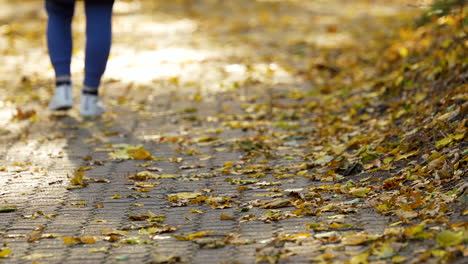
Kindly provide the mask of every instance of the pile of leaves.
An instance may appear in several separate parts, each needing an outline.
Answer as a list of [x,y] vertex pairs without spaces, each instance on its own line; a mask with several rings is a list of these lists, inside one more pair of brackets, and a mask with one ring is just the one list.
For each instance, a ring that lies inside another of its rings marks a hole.
[[[368,257],[379,255],[380,247],[389,247],[390,256],[396,256],[396,242],[435,240],[434,247],[418,256],[417,261],[424,261],[432,257],[445,261],[453,260],[456,256],[468,254],[464,245],[467,241],[466,209],[467,165],[468,161],[467,140],[468,86],[466,82],[468,75],[468,62],[466,58],[467,38],[465,27],[466,14],[449,14],[423,26],[402,28],[396,37],[385,41],[384,49],[376,50],[380,56],[369,56],[363,52],[356,61],[344,63],[353,70],[341,70],[328,84],[321,87],[323,92],[313,111],[318,115],[313,120],[317,128],[312,135],[321,140],[310,141],[319,152],[310,152],[308,166],[317,175],[316,179],[324,181],[347,180],[346,185],[336,185],[332,192],[341,193],[345,192],[358,197],[367,197],[366,206],[394,219],[399,219],[391,225],[404,225],[408,227],[390,228],[379,238],[374,240],[368,250],[352,259],[350,263],[366,263]],[[316,160],[326,157],[323,163],[317,164]],[[405,261],[398,256],[393,262]],[[342,80],[353,80],[349,86]],[[329,83],[336,83],[332,90]],[[374,77],[369,79],[367,71]],[[361,64],[354,64],[361,59]],[[360,72],[353,67],[360,67]]]

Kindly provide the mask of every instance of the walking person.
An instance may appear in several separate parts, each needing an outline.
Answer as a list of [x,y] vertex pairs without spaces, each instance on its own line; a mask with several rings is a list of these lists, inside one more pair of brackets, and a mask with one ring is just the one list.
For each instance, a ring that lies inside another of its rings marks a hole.
[[[85,75],[81,95],[80,114],[84,117],[96,117],[101,115],[105,112],[105,108],[99,98],[99,91],[102,75],[104,74],[111,47],[112,37],[112,11],[114,0],[85,0],[86,28]],[[75,8],[75,0],[45,0],[45,7],[48,15],[47,34],[47,41],[50,58],[55,71],[56,83],[55,92],[49,104],[49,109],[53,111],[58,111],[71,109],[73,105],[71,74],[70,68],[73,43],[71,26]]]

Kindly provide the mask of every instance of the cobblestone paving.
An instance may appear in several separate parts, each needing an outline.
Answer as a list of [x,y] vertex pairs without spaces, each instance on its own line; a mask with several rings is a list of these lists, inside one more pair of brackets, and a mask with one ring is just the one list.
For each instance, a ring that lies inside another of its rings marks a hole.
[[[247,202],[257,199],[268,200],[273,188],[302,190],[323,184],[304,177],[278,178],[271,174],[257,180],[275,185],[249,189],[244,189],[230,183],[228,179],[252,180],[244,175],[223,174],[218,171],[228,161],[239,162],[245,153],[240,150],[229,148],[234,140],[252,136],[252,130],[239,128],[227,129],[217,115],[243,113],[242,105],[255,97],[268,101],[277,100],[286,106],[297,102],[276,97],[287,92],[292,85],[300,91],[308,91],[314,88],[295,80],[288,80],[288,75],[280,76],[286,84],[269,87],[255,84],[232,91],[225,89],[214,90],[218,84],[210,86],[210,80],[223,78],[222,69],[236,64],[235,59],[214,54],[201,59],[194,56],[194,61],[203,61],[203,67],[187,66],[178,77],[181,83],[202,80],[206,83],[202,101],[192,99],[196,91],[193,86],[181,87],[169,82],[154,82],[153,88],[135,86],[127,90],[125,80],[107,81],[105,93],[109,114],[98,120],[81,120],[76,109],[65,115],[53,115],[46,113],[43,105],[34,105],[40,110],[35,123],[15,123],[17,133],[1,139],[0,148],[0,175],[0,204],[17,205],[17,211],[0,214],[0,242],[8,245],[12,252],[9,258],[1,259],[1,263],[124,263],[148,263],[158,256],[176,256],[172,262],[203,263],[254,263],[257,255],[262,254],[260,249],[267,248],[273,237],[283,234],[313,233],[306,229],[306,224],[324,221],[331,213],[267,222],[259,220],[241,222],[248,215],[263,216],[269,209],[250,208],[247,212]],[[129,40],[146,31],[136,31],[131,35],[132,22],[142,10],[135,10],[136,14],[116,15],[115,56],[110,60],[109,77],[115,79],[126,71],[119,71],[119,57],[132,56],[123,52],[131,49]],[[154,48],[189,47],[196,42],[203,49],[203,32],[194,34],[192,40],[183,39],[193,26],[189,20],[172,21],[181,31],[172,32],[160,27],[155,37]],[[174,208],[168,200],[168,195],[183,192],[232,197],[231,207],[224,209],[213,209],[206,205],[191,204]],[[240,245],[228,245],[214,249],[204,249],[194,241],[178,241],[173,235],[189,234],[201,231],[216,231],[207,238],[223,238],[226,233],[235,233],[252,242]],[[387,218],[370,209],[362,209],[356,214],[350,214],[347,221],[355,228],[370,233],[383,232],[383,223],[397,220]],[[155,161],[111,160],[104,148],[121,143],[144,146],[156,159]],[[148,214],[148,210],[158,215],[165,215],[164,224],[179,226],[177,232],[152,235],[141,234],[138,227],[148,221],[131,221],[129,217]],[[141,193],[127,177],[144,170],[146,166],[161,168],[161,173],[178,175],[176,179],[157,179],[158,186]],[[280,260],[281,263],[309,263],[320,241],[302,243],[288,242],[273,248],[282,252],[289,250],[297,254]],[[175,150],[186,147],[175,140],[163,141],[160,137],[196,138],[210,134],[219,138],[218,144],[199,144],[195,142],[190,147],[197,150],[200,154],[190,155]],[[86,177],[97,179],[84,188],[68,189],[76,169],[84,166],[93,166],[91,170],[85,171]],[[101,233],[104,229],[126,230],[127,243],[106,241],[106,236]],[[73,245],[65,245],[61,237],[96,237],[96,243]],[[291,165],[289,160],[271,159],[265,164],[272,167]],[[33,242],[27,242],[36,227],[42,228],[42,238]],[[177,66],[169,60],[159,64],[163,72]],[[304,143],[299,140],[283,151],[293,154],[296,147]],[[137,66],[145,54],[133,50]],[[348,201],[349,197],[323,197],[332,201]],[[301,131],[307,132],[315,128],[305,121]],[[132,99],[122,104],[116,103],[123,94]],[[221,213],[232,216],[234,220],[220,220]],[[244,46],[248,51],[244,56],[256,53],[255,48]],[[180,169],[191,165],[204,165],[200,168]],[[156,25],[157,14],[147,18]],[[342,15],[336,10],[321,9],[324,13],[333,12]],[[207,131],[219,128],[224,130],[209,134]],[[183,158],[179,164],[168,159]],[[149,61],[145,67],[158,67]],[[307,145],[299,151],[307,153]],[[235,74],[226,77],[236,79]],[[83,160],[88,155],[92,160]],[[123,3],[119,10],[125,10]],[[295,210],[291,207],[281,210]],[[222,50],[221,45],[215,51]]]

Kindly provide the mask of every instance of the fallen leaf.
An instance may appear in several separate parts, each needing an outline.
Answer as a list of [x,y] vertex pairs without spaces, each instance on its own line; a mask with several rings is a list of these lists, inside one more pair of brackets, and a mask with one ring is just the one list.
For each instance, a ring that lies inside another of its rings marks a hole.
[[62,237],[62,239],[64,243],[64,245],[68,245],[85,244],[94,244],[96,243],[96,239],[95,238],[91,236],[87,236],[77,237],[72,236],[70,237]]
[[371,190],[371,188],[367,187],[363,187],[359,188],[351,188],[349,192],[351,194],[358,197],[367,197],[367,195]]
[[195,244],[199,245],[200,248],[205,249],[210,249],[221,248],[226,246],[226,244],[222,239],[210,238],[197,238],[199,239],[195,239],[194,242]]
[[230,216],[226,214],[222,213],[221,212],[220,219],[221,220],[236,220],[236,217],[234,216]]
[[83,171],[76,170],[75,173],[75,175],[70,181],[72,185],[86,186],[86,185],[83,180],[85,175]]
[[259,208],[264,209],[273,209],[285,207],[291,206],[291,201],[290,199],[278,198],[271,201],[267,202],[262,206]]
[[0,258],[6,258],[10,255],[12,251],[11,249],[7,247],[8,248],[5,248],[1,250],[0,251]]
[[190,212],[200,214],[204,214],[204,212],[202,210],[190,209]]
[[141,147],[137,149],[136,150],[131,152],[130,156],[132,159],[139,160],[144,160],[151,159],[151,153],[142,147]]
[[108,248],[106,247],[102,247],[98,248],[90,248],[89,251],[91,253],[106,252],[108,251]]
[[198,231],[200,232],[191,233],[187,235],[173,235],[175,239],[186,241],[190,241],[195,239],[202,238],[210,234],[215,233],[215,231]]
[[37,226],[34,230],[27,234],[26,239],[27,237],[27,242],[34,242],[38,240],[42,237],[42,234],[45,228],[45,226]]
[[102,229],[100,233],[105,236],[116,235],[118,235],[123,236],[127,234],[127,231],[118,230],[114,229],[110,229],[109,228],[105,229]]
[[444,230],[437,235],[436,240],[440,246],[444,247],[453,246],[463,243],[467,238],[465,233],[461,230],[457,232],[450,231],[448,230]]
[[369,252],[364,252],[364,253],[354,256],[350,259],[349,263],[352,264],[368,264],[368,258],[370,254]]
[[16,206],[12,205],[3,205],[5,206],[1,206],[0,209],[0,213],[6,213],[13,212],[17,210],[18,210]]

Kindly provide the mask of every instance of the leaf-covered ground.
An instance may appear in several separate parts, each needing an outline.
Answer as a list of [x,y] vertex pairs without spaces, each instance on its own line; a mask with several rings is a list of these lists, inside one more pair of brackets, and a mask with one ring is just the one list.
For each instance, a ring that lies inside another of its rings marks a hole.
[[[0,262],[9,263],[436,263],[463,263],[467,256],[467,114],[468,108],[466,15],[459,10],[418,27],[414,23],[427,6],[411,1],[396,0],[265,1],[239,0],[117,1],[114,22],[114,45],[102,90],[109,113],[97,120],[83,120],[75,109],[65,114],[52,114],[45,109],[52,92],[52,74],[44,39],[46,18],[40,1],[24,1],[20,4],[1,0],[0,21],[0,92]],[[80,7],[74,20],[75,40],[73,69],[77,100],[82,74],[84,15]]]

